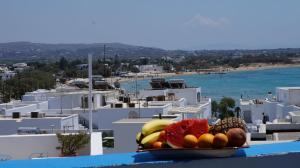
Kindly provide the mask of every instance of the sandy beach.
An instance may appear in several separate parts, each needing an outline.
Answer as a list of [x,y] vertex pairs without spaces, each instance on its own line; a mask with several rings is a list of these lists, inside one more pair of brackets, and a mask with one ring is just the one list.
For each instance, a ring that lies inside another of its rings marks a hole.
[[255,63],[257,64],[253,64],[246,66],[241,66],[237,68],[227,67],[219,67],[208,69],[196,71],[189,72],[169,73],[129,73],[129,77],[114,77],[106,78],[107,81],[111,83],[116,82],[114,81],[125,82],[137,80],[150,79],[154,77],[169,77],[187,75],[200,74],[219,73],[226,73],[235,72],[250,71],[261,70],[279,68],[299,67],[300,67],[300,64],[271,64]]

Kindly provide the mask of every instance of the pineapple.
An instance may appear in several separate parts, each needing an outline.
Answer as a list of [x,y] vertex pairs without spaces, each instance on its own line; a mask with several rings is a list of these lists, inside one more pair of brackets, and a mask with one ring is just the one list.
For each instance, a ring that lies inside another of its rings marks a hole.
[[234,128],[240,128],[244,130],[246,133],[246,125],[245,121],[239,118],[233,117],[228,117],[230,118],[225,118],[214,125],[210,127],[210,132],[214,134],[219,133],[226,133],[229,129]]

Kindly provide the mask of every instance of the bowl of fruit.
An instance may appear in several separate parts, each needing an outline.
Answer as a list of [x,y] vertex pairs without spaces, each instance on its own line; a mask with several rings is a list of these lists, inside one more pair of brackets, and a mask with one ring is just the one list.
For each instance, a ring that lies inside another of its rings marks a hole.
[[246,140],[246,124],[241,118],[230,117],[219,121],[214,125],[209,125],[207,119],[187,119],[176,122],[170,120],[160,119],[153,120],[145,124],[135,138],[138,145],[138,152],[148,152],[152,154],[156,157],[170,158],[213,157],[229,157],[234,155],[239,148],[244,148],[248,147]]

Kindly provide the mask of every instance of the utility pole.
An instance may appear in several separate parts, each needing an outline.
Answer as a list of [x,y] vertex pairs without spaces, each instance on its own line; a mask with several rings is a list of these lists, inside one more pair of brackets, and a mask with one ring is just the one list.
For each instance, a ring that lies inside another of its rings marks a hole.
[[91,135],[93,131],[93,127],[92,122],[93,122],[92,117],[92,86],[93,88],[92,83],[92,54],[88,54],[88,68],[89,84],[89,95],[88,99],[89,115],[89,129],[90,135]]
[[106,45],[104,45],[103,52],[104,58],[103,56],[104,65],[106,61]]
[[138,92],[137,87],[138,87],[137,80],[137,75],[136,73],[135,80],[135,96],[137,100],[138,96]]

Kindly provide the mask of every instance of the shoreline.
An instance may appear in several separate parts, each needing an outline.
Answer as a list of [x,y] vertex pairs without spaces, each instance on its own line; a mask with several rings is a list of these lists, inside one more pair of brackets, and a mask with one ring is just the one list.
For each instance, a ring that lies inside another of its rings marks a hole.
[[264,64],[260,63],[258,64],[252,64],[248,66],[241,66],[237,68],[227,67],[221,67],[208,69],[201,71],[184,72],[176,73],[145,73],[131,74],[135,76],[133,77],[117,77],[105,78],[105,80],[112,83],[118,80],[120,83],[127,82],[131,82],[137,80],[141,80],[150,79],[154,77],[163,77],[161,78],[169,77],[182,76],[199,74],[200,75],[212,74],[225,73],[238,72],[257,71],[271,69],[287,68],[300,67],[300,64]]

